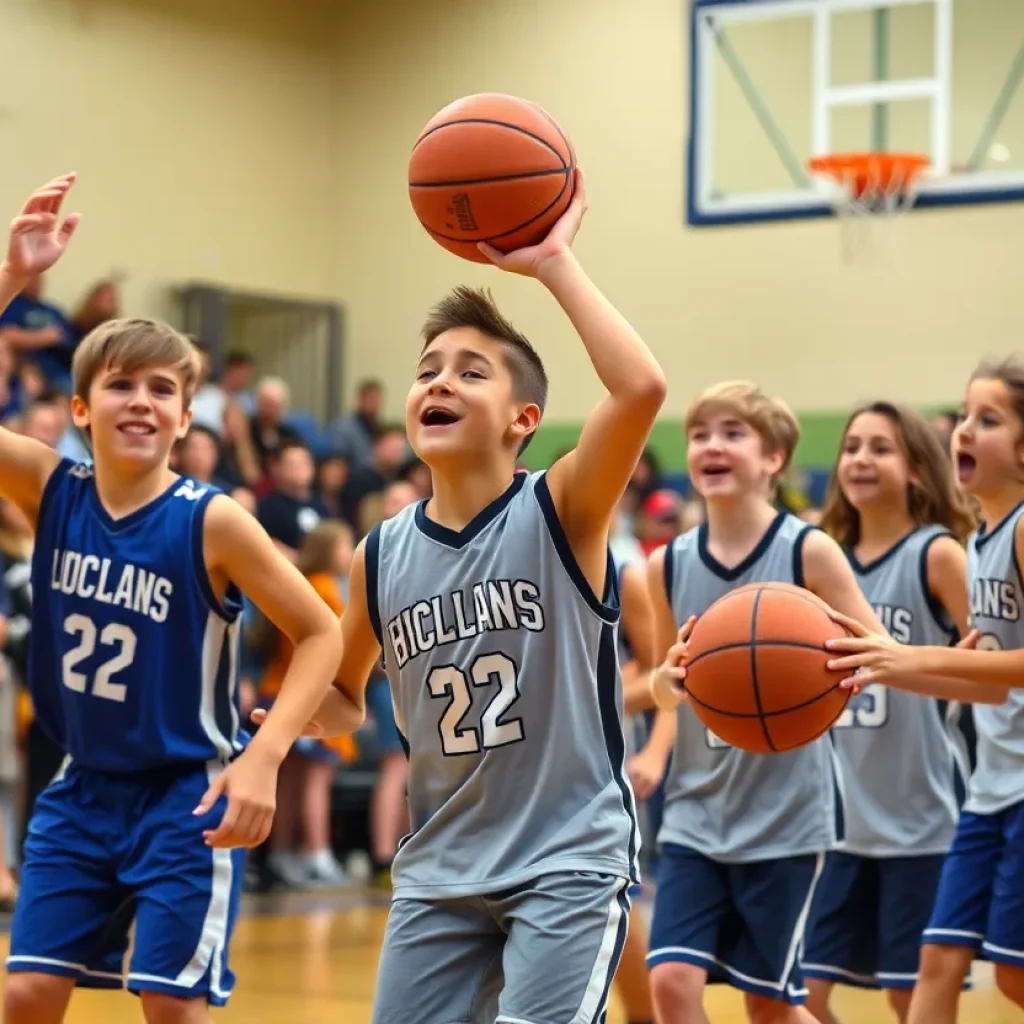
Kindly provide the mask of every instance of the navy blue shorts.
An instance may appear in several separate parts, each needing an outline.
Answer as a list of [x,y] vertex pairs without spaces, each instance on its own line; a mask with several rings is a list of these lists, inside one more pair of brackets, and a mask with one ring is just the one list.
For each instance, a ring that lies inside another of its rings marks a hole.
[[366,706],[373,720],[376,730],[377,749],[381,755],[401,754],[403,750],[395,718],[389,681],[386,677],[372,676],[366,688],[365,697]]
[[994,814],[962,812],[953,846],[945,861],[933,912],[923,937],[925,943],[962,946],[976,950],[991,961],[1024,966],[1024,801]]
[[824,853],[748,863],[720,863],[686,847],[665,843],[662,847],[647,961],[649,969],[668,961],[690,963],[706,969],[709,982],[725,982],[738,989],[793,1004],[803,1003],[807,995],[800,964],[804,933],[815,888],[824,865]]
[[212,777],[205,767],[151,771],[125,777],[96,772],[71,765],[39,796],[28,832],[7,962],[8,971],[37,972],[74,978],[81,987],[121,988],[130,924],[135,921],[135,942],[126,984],[131,992],[156,991],[184,998],[203,997],[213,1006],[225,1005],[235,983],[228,963],[228,946],[239,906],[244,872],[245,850],[208,849],[201,834],[219,823],[227,806],[223,796],[207,815],[192,816]]
[[827,855],[825,868],[813,902],[803,961],[804,975],[865,988],[912,989],[917,979],[921,938],[931,916],[945,857],[941,856],[870,858],[838,852]]

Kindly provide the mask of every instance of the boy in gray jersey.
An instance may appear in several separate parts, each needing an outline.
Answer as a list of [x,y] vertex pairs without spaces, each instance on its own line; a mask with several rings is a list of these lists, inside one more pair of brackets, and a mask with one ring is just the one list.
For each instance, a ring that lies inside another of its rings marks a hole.
[[[694,401],[686,416],[690,476],[707,505],[707,523],[685,534],[650,557],[648,572],[660,649],[669,655],[654,679],[655,696],[662,708],[649,747],[673,758],[660,839],[662,850],[648,961],[659,1020],[704,1024],[703,991],[708,981],[725,981],[744,992],[749,1020],[777,1024],[806,1024],[814,1019],[801,1005],[808,995],[800,974],[800,954],[812,897],[828,851],[836,842],[836,788],[830,743],[826,737],[791,752],[762,756],[729,747],[703,726],[672,683],[686,674],[674,661],[683,654],[691,620],[732,589],[755,581],[784,582],[805,587],[829,603],[881,630],[836,542],[793,516],[775,509],[767,496],[794,453],[800,430],[790,410],[744,381],[711,387]],[[681,645],[672,643],[680,626]]]
[[585,275],[570,248],[584,212],[583,178],[578,175],[573,203],[542,244],[506,255],[480,245],[499,268],[541,280],[574,325],[607,393],[588,418],[576,448],[543,473],[516,474],[516,460],[539,424],[548,386],[540,359],[526,339],[502,317],[485,293],[459,288],[432,311],[405,414],[410,444],[431,470],[434,496],[374,528],[356,552],[343,628],[345,647],[337,688],[320,710],[314,729],[346,731],[361,709],[364,682],[381,648],[410,762],[409,800],[413,829],[393,861],[394,897],[383,945],[373,1019],[376,1024],[445,1024],[472,1021],[542,1024],[601,1021],[625,937],[629,908],[627,889],[638,880],[634,800],[624,769],[621,686],[616,647],[617,593],[608,550],[609,525],[665,396],[665,377],[642,341]]

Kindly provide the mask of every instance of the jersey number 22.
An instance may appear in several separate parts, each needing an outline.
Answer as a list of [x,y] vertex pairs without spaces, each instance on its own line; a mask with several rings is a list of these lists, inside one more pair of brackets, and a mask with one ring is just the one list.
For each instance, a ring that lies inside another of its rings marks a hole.
[[81,693],[87,692],[89,680],[86,674],[77,670],[77,666],[95,652],[97,642],[110,649],[111,655],[99,666],[93,677],[91,691],[97,697],[123,703],[126,697],[125,684],[113,682],[112,677],[132,663],[136,652],[137,636],[130,627],[117,623],[109,623],[100,630],[90,617],[77,613],[68,616],[64,622],[64,633],[80,637],[77,646],[65,653],[62,660],[62,676],[64,685],[71,690]]
[[[438,725],[443,752],[447,756],[470,754],[519,742],[524,738],[522,719],[501,720],[519,697],[517,667],[514,661],[500,652],[478,656],[473,662],[468,674],[454,665],[434,667],[426,680],[432,698],[451,698]],[[480,716],[480,728],[461,725],[472,707],[473,697],[470,681],[474,687],[484,687],[496,680],[499,689]]]

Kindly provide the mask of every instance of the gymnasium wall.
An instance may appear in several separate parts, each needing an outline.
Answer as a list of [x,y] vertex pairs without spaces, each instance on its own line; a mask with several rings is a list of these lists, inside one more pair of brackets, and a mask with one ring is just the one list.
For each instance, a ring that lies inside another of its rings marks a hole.
[[[403,193],[408,150],[423,122],[445,103],[465,93],[494,90],[526,95],[548,107],[572,136],[589,180],[590,211],[576,248],[592,275],[641,331],[667,370],[672,391],[654,444],[671,464],[682,458],[677,420],[691,395],[711,382],[742,375],[755,378],[805,414],[804,465],[831,460],[843,410],[858,399],[883,394],[930,406],[957,403],[965,377],[980,354],[1013,348],[1024,316],[1024,291],[1018,286],[1019,239],[1024,236],[1024,204],[924,213],[907,220],[895,266],[842,267],[836,225],[830,221],[696,231],[685,228],[683,166],[688,78],[688,44],[684,0],[586,0],[400,2],[379,0],[345,12],[339,50],[339,123],[343,151],[339,232],[350,242],[341,249],[339,287],[351,316],[350,380],[368,372],[384,376],[391,388],[390,406],[397,412],[408,381],[422,312],[455,281],[492,285],[503,307],[542,348],[553,382],[548,427],[535,443],[534,460],[571,442],[581,420],[600,393],[598,383],[556,306],[536,285],[457,261],[431,242],[412,217]],[[783,108],[809,104],[807,85],[775,38],[753,55],[760,78]],[[749,159],[777,160],[754,133]],[[986,60],[985,40],[957,59]],[[978,127],[986,112],[982,97],[972,97]],[[866,60],[867,48],[858,45],[846,68]]]
[[0,149],[5,157],[0,179],[0,209],[6,219],[33,186],[64,170],[75,169],[81,176],[72,201],[85,215],[72,257],[55,268],[48,288],[54,298],[72,307],[94,279],[125,270],[125,308],[174,315],[167,288],[186,279],[205,278],[232,284],[325,296],[338,287],[331,203],[338,188],[338,133],[332,129],[338,97],[332,86],[334,39],[311,0],[128,0],[4,0],[0,6]]
[[[342,300],[348,312],[347,382],[369,373],[385,378],[391,415],[400,416],[424,311],[457,281],[491,285],[504,308],[541,346],[553,380],[550,413],[530,456],[537,462],[570,443],[601,389],[558,308],[537,285],[450,257],[427,238],[407,205],[405,174],[410,146],[423,122],[447,101],[466,93],[493,89],[526,95],[546,105],[572,135],[588,175],[591,209],[576,248],[592,275],[644,334],[668,372],[672,393],[653,442],[670,466],[682,460],[678,419],[689,398],[707,383],[740,375],[753,377],[801,411],[807,437],[799,461],[818,465],[832,457],[836,432],[848,403],[881,392],[929,406],[955,402],[968,369],[982,352],[1013,348],[1024,313],[1024,293],[1017,284],[1018,239],[1024,236],[1024,204],[929,213],[908,219],[895,266],[842,268],[835,223],[823,222],[697,231],[685,228],[683,167],[688,53],[684,0],[516,0],[375,0],[371,3],[296,0],[3,0],[0,10],[0,55],[6,75],[0,98],[0,210],[9,210],[43,177],[72,166],[82,174],[74,201],[86,214],[72,258],[55,270],[49,288],[55,299],[72,306],[93,279],[124,270],[126,308],[175,315],[168,287],[191,278]],[[774,103],[796,112],[808,99],[778,40],[758,51],[744,50]],[[983,38],[956,59],[983,62],[989,41]],[[762,137],[753,133],[748,161],[769,160]],[[986,114],[980,97],[972,97],[974,119]]]

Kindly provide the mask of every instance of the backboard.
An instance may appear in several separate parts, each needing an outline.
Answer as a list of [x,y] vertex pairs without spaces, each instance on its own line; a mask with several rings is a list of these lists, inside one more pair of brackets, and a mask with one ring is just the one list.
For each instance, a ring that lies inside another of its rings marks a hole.
[[916,207],[1024,200],[1024,0],[691,0],[690,132],[688,146],[687,217],[696,226],[832,215],[827,183],[807,170],[811,158],[833,153],[876,151],[917,153],[930,158],[916,197]]

